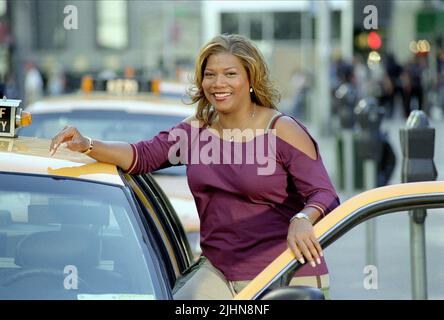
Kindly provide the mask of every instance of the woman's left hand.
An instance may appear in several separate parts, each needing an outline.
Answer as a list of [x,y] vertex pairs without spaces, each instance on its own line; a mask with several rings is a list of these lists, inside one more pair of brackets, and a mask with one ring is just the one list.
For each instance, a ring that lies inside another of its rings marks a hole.
[[294,219],[290,224],[287,237],[287,241],[289,246],[294,253],[297,259],[301,264],[305,264],[304,256],[310,264],[314,267],[316,267],[316,263],[321,264],[320,256],[321,258],[323,256],[322,249],[314,233],[314,229],[312,225],[309,220],[303,219]]

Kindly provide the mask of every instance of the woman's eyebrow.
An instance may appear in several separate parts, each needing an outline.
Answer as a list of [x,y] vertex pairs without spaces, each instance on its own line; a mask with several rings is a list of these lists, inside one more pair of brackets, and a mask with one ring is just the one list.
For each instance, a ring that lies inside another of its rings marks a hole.
[[[223,69],[225,71],[231,69],[237,69],[237,67],[235,66],[229,66],[231,67],[227,67]],[[209,67],[207,67],[206,66],[205,71],[213,71],[215,70]]]

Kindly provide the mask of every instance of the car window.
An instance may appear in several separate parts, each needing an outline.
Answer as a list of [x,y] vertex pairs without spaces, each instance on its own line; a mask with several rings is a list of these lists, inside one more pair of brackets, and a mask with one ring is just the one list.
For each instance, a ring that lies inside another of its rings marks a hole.
[[0,299],[101,299],[153,299],[157,298],[154,270],[152,263],[153,254],[146,245],[134,214],[123,190],[118,187],[89,182],[47,177],[6,174],[0,174]]
[[[444,243],[442,235],[442,230],[444,226],[444,199],[442,195],[428,196],[419,196],[389,200],[382,203],[377,202],[363,207],[349,215],[347,219],[331,225],[321,238],[324,255],[329,271],[329,295],[331,299],[370,299],[374,300],[391,299],[413,299],[412,286],[411,242],[410,211],[402,211],[390,208],[415,209],[419,206],[427,212],[425,222],[426,285],[427,299],[444,299],[444,274],[441,263],[444,258]],[[277,286],[287,285],[294,273],[301,265],[294,260],[291,265],[285,266],[277,277],[258,293],[260,297]],[[373,218],[363,221],[369,213]],[[366,240],[369,234],[374,234],[370,241]],[[417,247],[419,242],[414,242]],[[374,232],[369,232],[372,228]]]
[[[375,260],[369,260],[365,257],[373,252],[367,248],[366,233],[368,222],[361,223],[338,239],[324,250],[330,273],[330,294],[333,299],[412,299],[410,240],[410,220],[408,211],[401,212],[394,212],[371,219],[375,231],[373,241],[375,245],[374,255]],[[444,224],[444,209],[428,209],[425,221],[425,238],[426,244],[425,248],[427,265],[427,290],[429,299],[444,299],[444,275],[441,264],[444,258],[444,243],[442,235]]]
[[[182,121],[185,117],[164,115],[130,113],[122,111],[87,110],[89,111],[74,111],[66,113],[57,113],[33,114],[33,122],[31,126],[20,128],[19,134],[22,136],[32,136],[46,139],[50,139],[66,125],[71,125],[77,127],[82,134],[101,140],[116,141],[123,141],[133,143],[143,140],[151,139],[161,131],[170,129]],[[186,174],[184,166],[175,166],[157,171],[158,174],[182,175]]]

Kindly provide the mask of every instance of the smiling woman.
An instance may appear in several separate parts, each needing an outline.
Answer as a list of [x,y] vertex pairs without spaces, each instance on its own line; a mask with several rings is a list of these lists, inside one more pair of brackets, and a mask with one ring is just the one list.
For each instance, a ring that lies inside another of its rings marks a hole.
[[[194,89],[191,95],[192,101],[198,105],[196,116],[188,119],[189,127],[183,125],[178,127],[192,132],[196,121],[200,130],[198,136],[206,135],[207,131],[218,133],[206,144],[221,143],[222,166],[194,164],[188,166],[187,172],[191,189],[196,199],[201,222],[201,244],[203,257],[198,268],[183,278],[177,285],[175,299],[228,299],[237,293],[282,250],[289,246],[298,260],[304,263],[306,258],[312,267],[304,267],[290,283],[321,287],[327,294],[328,284],[328,272],[322,256],[322,250],[313,232],[313,224],[339,204],[338,198],[322,163],[317,144],[302,124],[290,117],[286,117],[277,111],[279,95],[270,79],[267,65],[261,53],[251,41],[239,35],[221,35],[214,38],[202,48],[196,62]],[[263,137],[263,146],[256,146],[255,152],[267,149],[267,155],[275,161],[272,172],[260,173],[258,162],[250,163],[246,160],[239,163],[230,161],[248,148],[250,139],[244,139],[246,131],[255,132],[254,138]],[[201,150],[191,147],[191,153]],[[277,143],[269,144],[277,137]]]
[[191,93],[192,103],[198,103],[198,107],[196,117],[207,125],[211,124],[212,118],[217,115],[215,111],[222,111],[227,108],[215,103],[216,97],[220,101],[228,101],[228,98],[233,98],[231,104],[251,102],[248,111],[252,109],[251,103],[273,109],[277,109],[277,104],[280,98],[280,94],[274,87],[269,77],[269,71],[261,52],[250,42],[240,35],[222,35],[215,38],[203,47],[196,62],[195,79],[194,78],[195,93]]
[[[204,46],[196,60],[195,89],[190,92],[192,103],[197,103],[196,114],[186,119],[170,129],[162,131],[151,139],[133,143],[91,140],[84,136],[74,127],[68,126],[53,138],[50,148],[54,154],[61,143],[66,142],[68,149],[85,153],[97,160],[117,165],[130,174],[142,174],[177,165],[186,165],[187,180],[195,201],[200,221],[200,241],[202,255],[197,264],[176,283],[174,299],[231,299],[281,253],[290,247],[294,255],[304,266],[281,284],[293,284],[315,286],[328,291],[328,271],[319,242],[314,233],[313,225],[338,205],[339,200],[322,161],[320,151],[316,142],[302,123],[277,111],[279,94],[270,80],[268,68],[262,55],[251,41],[239,35],[219,35]],[[202,154],[222,160],[218,163],[195,161]],[[266,156],[272,161],[271,170],[262,170]],[[172,159],[186,159],[178,164]],[[245,135],[245,131],[254,132],[253,136]],[[238,156],[247,153],[253,157]],[[177,142],[182,144],[178,151]],[[221,148],[210,148],[217,145]]]

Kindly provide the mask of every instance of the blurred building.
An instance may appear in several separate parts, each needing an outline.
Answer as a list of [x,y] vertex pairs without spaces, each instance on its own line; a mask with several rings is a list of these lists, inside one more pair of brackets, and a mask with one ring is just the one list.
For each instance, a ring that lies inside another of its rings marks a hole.
[[[183,78],[180,71],[193,69],[196,56],[201,45],[217,33],[238,33],[246,35],[255,41],[264,53],[284,98],[292,96],[291,78],[296,70],[302,70],[312,75],[316,74],[317,52],[325,47],[330,57],[341,56],[350,60],[357,49],[366,52],[367,48],[360,48],[358,35],[363,32],[364,9],[370,3],[363,0],[328,0],[328,43],[322,44],[316,42],[319,18],[322,13],[320,2],[316,0],[280,1],[150,1],[100,0],[94,1],[72,0],[0,0],[0,55],[6,59],[0,59],[0,72],[6,73],[3,69],[10,68],[17,75],[19,87],[23,90],[24,68],[26,61],[33,61],[40,67],[46,87],[54,68],[63,68],[67,88],[73,88],[78,85],[79,77],[85,73],[100,74],[123,74],[126,67],[132,67],[136,75],[150,77]],[[402,62],[408,60],[411,55],[409,45],[427,30],[425,34],[439,33],[440,24],[436,22],[430,28],[429,17],[433,12],[433,21],[440,21],[439,13],[444,11],[442,0],[376,0],[371,2],[378,8],[378,32],[382,40],[380,51],[392,52]],[[6,33],[7,37],[1,37],[4,20],[8,27]]]
[[[295,89],[291,80],[295,75],[296,70],[308,76],[314,73],[313,67],[316,63],[315,47],[316,27],[316,19],[319,14],[319,1],[257,1],[253,3],[248,1],[202,1],[202,17],[203,39],[207,40],[220,33],[237,33],[242,34],[254,40],[264,54],[268,62],[276,83],[281,91],[283,98],[291,98]],[[343,17],[347,15],[346,9],[350,7],[350,1],[328,0],[330,11],[330,27],[331,45],[336,50],[341,50],[341,40],[346,32],[343,27]]]
[[10,26],[9,22],[10,22],[7,9],[6,1],[0,1],[0,82],[1,94],[5,94],[6,89],[5,84],[7,81],[10,68],[9,61],[10,63],[11,43]]
[[[121,0],[103,1],[23,0],[19,1],[8,1],[16,48],[12,61],[20,79],[19,83],[23,83],[23,66],[25,62],[32,59],[40,67],[46,86],[54,65],[62,65],[67,74],[66,81],[68,87],[75,87],[80,75],[87,73],[113,72],[119,74],[129,65],[135,69],[137,73],[150,77],[154,75],[170,78],[176,77],[178,68],[192,69],[200,46],[211,36],[223,32],[244,34],[257,42],[266,55],[273,73],[280,75],[276,79],[284,97],[292,95],[290,81],[294,69],[314,64],[313,58],[316,8],[310,1],[260,1],[253,6],[251,1],[128,1]],[[341,18],[344,7],[344,1],[331,1],[333,43],[339,45],[341,34]],[[76,8],[75,15],[68,8]],[[72,21],[76,14],[77,21]]]
[[41,69],[46,85],[53,68],[61,65],[66,73],[66,81],[68,88],[77,85],[81,75],[88,73],[96,74],[107,73],[123,74],[126,67],[133,67],[136,74],[148,76],[161,74],[172,79],[176,74],[176,67],[185,67],[194,66],[194,58],[201,44],[200,3],[196,1],[126,1],[122,0],[102,1],[25,0],[8,2],[8,8],[10,12],[16,49],[11,60],[20,78],[19,82],[23,83],[25,61],[32,59]]

